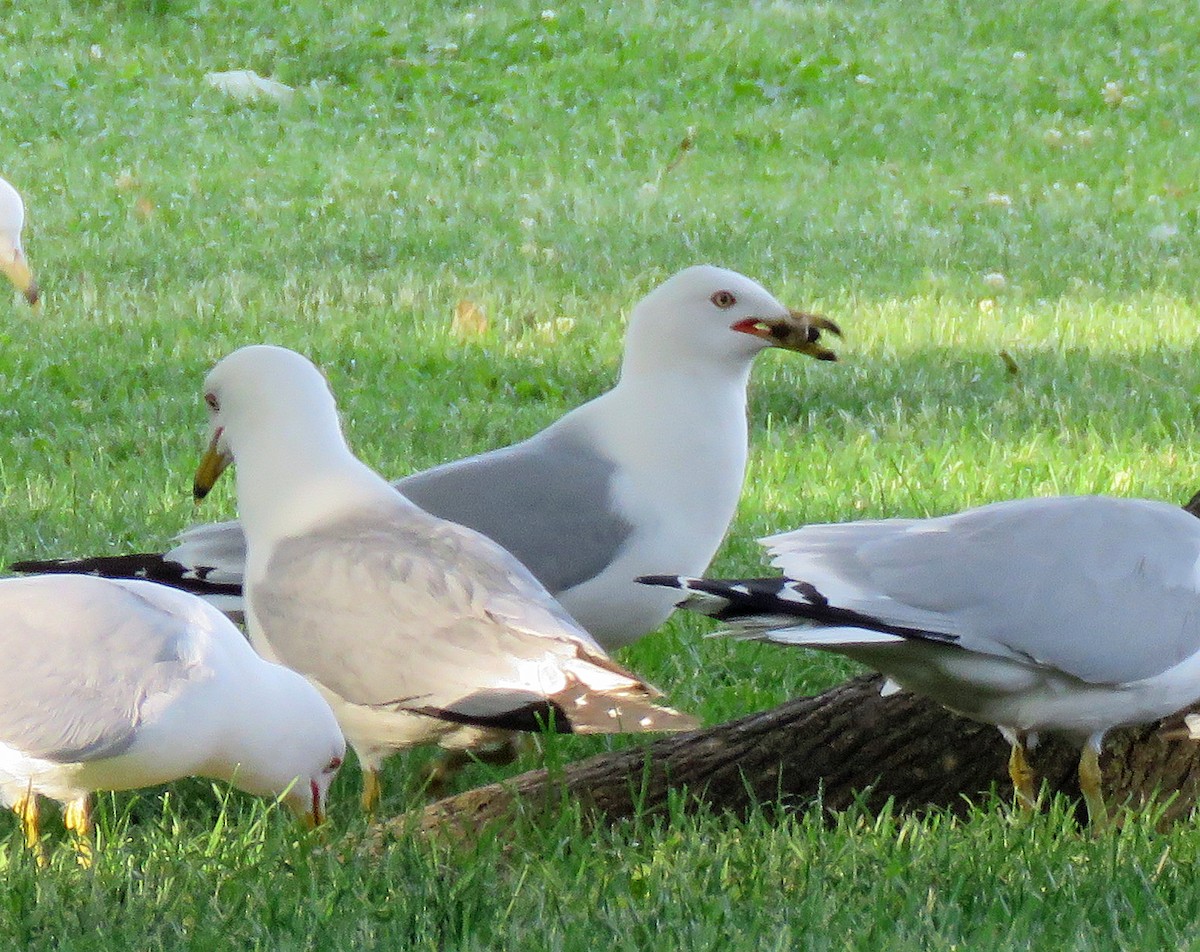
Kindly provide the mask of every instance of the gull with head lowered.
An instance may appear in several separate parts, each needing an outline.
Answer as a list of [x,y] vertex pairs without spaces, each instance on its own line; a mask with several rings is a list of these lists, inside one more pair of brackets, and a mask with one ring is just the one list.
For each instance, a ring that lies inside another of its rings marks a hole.
[[323,819],[328,790],[345,753],[345,742],[327,702],[297,673],[261,659],[224,615],[194,596],[147,582],[47,576],[0,580],[0,638],[5,663],[0,667],[4,702],[0,707],[0,798],[21,817],[27,842],[43,864],[46,858],[39,837],[39,796],[66,803],[64,823],[75,835],[81,863],[91,858],[91,791],[146,787],[193,774],[223,780],[256,795],[279,797],[311,826]]
[[712,580],[658,576],[641,581],[686,592],[681,605],[724,621],[732,635],[841,653],[888,675],[886,691],[907,688],[967,717],[997,726],[1011,745],[1010,774],[1021,805],[1035,802],[1034,775],[1025,756],[1042,732],[1057,732],[1077,740],[1082,748],[1078,776],[1094,826],[1106,822],[1099,756],[1104,735],[1114,727],[1147,723],[1172,714],[1200,698],[1200,520],[1180,508],[1161,502],[1092,496],[1013,500],[930,519],[896,519],[810,526],[763,540],[783,578]]
[[[740,496],[747,459],[747,385],[754,357],[768,347],[781,347],[825,361],[835,357],[819,340],[822,331],[839,332],[830,321],[785,307],[757,283],[733,271],[697,265],[672,276],[637,304],[630,317],[620,378],[616,386],[523,442],[417,473],[393,484],[409,499],[432,514],[480,531],[514,554],[600,644],[610,651],[632,642],[660,626],[674,608],[669,594],[633,584],[636,575],[664,570],[690,575],[703,573],[722,542]],[[167,553],[18,563],[16,570],[80,572],[151,579],[195,591],[235,616],[240,612],[245,544],[239,524],[227,522],[196,527],[183,534],[177,547]]]
[[655,703],[658,692],[613,662],[512,555],[482,534],[423,512],[352,455],[342,435],[334,399],[320,372],[304,357],[283,348],[260,345],[240,349],[219,362],[204,381],[212,439],[195,477],[195,494],[202,499],[229,462],[236,463],[238,507],[248,543],[245,575],[246,619],[251,643],[263,654],[305,675],[330,703],[364,771],[363,806],[373,809],[379,797],[377,770],[388,753],[433,741],[453,749],[473,746],[515,730],[609,733],[691,729],[696,720]]

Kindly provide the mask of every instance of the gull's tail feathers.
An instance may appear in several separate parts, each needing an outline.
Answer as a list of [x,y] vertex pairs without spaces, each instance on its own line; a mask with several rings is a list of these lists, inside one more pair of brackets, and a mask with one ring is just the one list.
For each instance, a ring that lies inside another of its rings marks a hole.
[[221,581],[210,577],[215,571],[213,567],[184,565],[159,553],[135,553],[126,555],[89,557],[74,559],[28,560],[15,562],[9,566],[11,571],[23,574],[59,574],[88,575],[117,580],[144,580],[175,588],[201,597],[236,621],[240,621],[242,612],[242,587],[240,583]]
[[836,648],[854,645],[895,643],[911,639],[949,643],[957,642],[957,636],[948,633],[894,624],[861,611],[836,606],[810,583],[785,577],[715,580],[663,575],[638,577],[639,583],[678,589],[685,594],[676,607],[713,617],[727,626],[721,633],[736,638],[773,641],[817,648]]

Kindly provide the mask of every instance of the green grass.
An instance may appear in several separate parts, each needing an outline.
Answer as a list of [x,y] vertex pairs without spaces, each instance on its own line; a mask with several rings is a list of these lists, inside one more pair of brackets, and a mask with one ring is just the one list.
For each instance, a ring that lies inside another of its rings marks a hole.
[[[42,311],[0,305],[0,559],[156,546],[189,522],[232,514],[231,486],[194,511],[188,493],[204,427],[198,381],[213,362],[236,345],[265,340],[304,350],[329,372],[355,449],[390,476],[524,437],[610,384],[618,366],[622,315],[661,278],[703,260],[748,272],[788,303],[832,316],[848,333],[835,367],[774,353],[760,360],[752,388],[753,452],[743,505],[714,572],[761,571],[755,536],[811,521],[938,513],[1017,495],[1095,491],[1184,501],[1200,482],[1196,421],[1200,172],[1194,62],[1200,23],[1181,5],[1147,2],[711,3],[543,6],[241,0],[42,0],[9,8],[0,19],[7,89],[0,106],[0,170],[27,196],[27,248],[46,292]],[[585,833],[574,812],[459,848],[402,836],[372,854],[354,806],[358,778],[348,769],[336,787],[326,843],[303,841],[281,813],[203,782],[100,798],[102,845],[94,872],[77,871],[66,848],[39,874],[13,834],[1,846],[0,943],[75,948],[763,948],[1193,947],[1200,910],[1193,878],[1200,836],[1188,825],[1160,834],[1141,821],[1096,842],[1078,833],[1062,807],[1024,824],[987,798],[966,819],[841,816],[681,817]],[[712,723],[831,686],[854,669],[838,660],[701,638],[705,624],[678,618],[622,657]],[[291,105],[234,104],[202,82],[206,71],[251,67],[297,87]],[[492,321],[486,335],[461,342],[449,327],[458,300],[477,301]],[[418,752],[390,763],[388,810],[409,806],[404,788],[429,756]],[[558,740],[555,757],[585,756],[605,741]],[[464,775],[462,787],[501,776],[481,766]]]

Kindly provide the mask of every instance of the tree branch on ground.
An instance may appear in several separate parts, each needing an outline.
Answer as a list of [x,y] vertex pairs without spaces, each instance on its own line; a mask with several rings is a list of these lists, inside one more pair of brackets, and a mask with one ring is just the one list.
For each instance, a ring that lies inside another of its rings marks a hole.
[[[796,699],[778,707],[700,731],[666,737],[648,745],[592,757],[554,771],[536,770],[429,804],[420,820],[422,828],[452,829],[467,834],[520,812],[527,814],[556,809],[564,795],[581,802],[596,820],[608,822],[663,812],[672,797],[681,796],[685,805],[744,814],[758,804],[804,807],[819,798],[827,811],[840,811],[857,802],[874,811],[892,799],[896,810],[909,812],[941,807],[964,812],[968,801],[994,789],[1002,798],[1013,796],[1007,770],[1008,747],[995,728],[957,717],[932,701],[908,693],[880,696],[880,676],[858,677],[816,696]],[[1102,760],[1108,803],[1145,804],[1160,791],[1178,792],[1165,813],[1171,819],[1190,812],[1200,790],[1200,744],[1165,738],[1158,724],[1111,733]],[[1078,798],[1078,747],[1051,737],[1036,749],[1031,759],[1048,791]]]

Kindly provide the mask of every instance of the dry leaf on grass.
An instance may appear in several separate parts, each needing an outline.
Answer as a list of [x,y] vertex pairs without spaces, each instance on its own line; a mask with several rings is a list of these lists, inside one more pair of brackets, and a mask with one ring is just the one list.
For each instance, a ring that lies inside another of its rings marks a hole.
[[488,330],[488,320],[482,309],[473,302],[463,299],[456,304],[451,327],[452,331],[458,339],[463,340],[483,336]]

